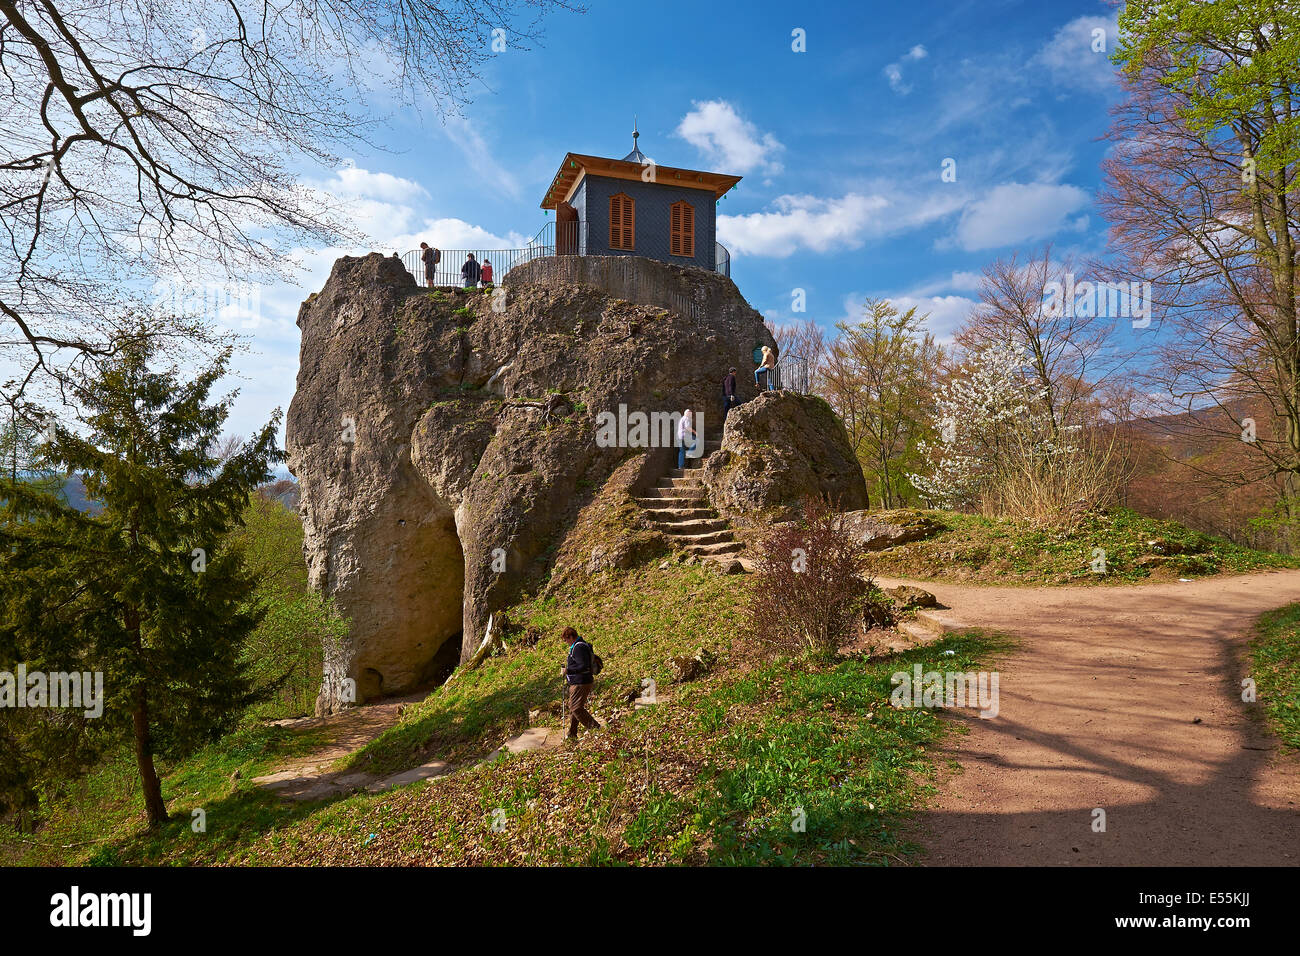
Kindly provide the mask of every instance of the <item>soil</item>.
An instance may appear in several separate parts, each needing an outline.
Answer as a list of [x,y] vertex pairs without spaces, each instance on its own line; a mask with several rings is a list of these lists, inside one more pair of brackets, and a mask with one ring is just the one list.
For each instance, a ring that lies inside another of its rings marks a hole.
[[[983,720],[974,709],[949,711],[971,731],[951,738],[943,755],[961,769],[941,771],[938,794],[917,820],[911,836],[925,847],[930,865],[1300,865],[1300,754],[1284,752],[1266,726],[1260,704],[1242,702],[1242,680],[1250,676],[1247,649],[1257,615],[1300,599],[1300,571],[1287,570],[1140,586],[1052,588],[978,587],[924,582],[964,625],[995,629],[1017,637],[1018,646],[992,665],[1000,671],[999,713]],[[1104,810],[1105,832],[1094,827]]]

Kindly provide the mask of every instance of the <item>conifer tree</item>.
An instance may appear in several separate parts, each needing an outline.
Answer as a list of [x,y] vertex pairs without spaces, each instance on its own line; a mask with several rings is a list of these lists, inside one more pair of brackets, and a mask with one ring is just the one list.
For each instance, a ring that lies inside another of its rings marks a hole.
[[239,525],[249,496],[283,454],[274,447],[279,414],[237,452],[220,463],[212,456],[235,395],[210,403],[209,394],[226,369],[231,354],[228,348],[192,380],[150,366],[153,334],[145,329],[120,344],[116,358],[76,394],[82,428],[55,427],[45,452],[48,461],[83,474],[88,497],[103,508],[98,515],[83,514],[31,484],[6,482],[0,492],[0,668],[23,660],[29,669],[103,671],[104,713],[90,733],[132,739],[150,827],[168,818],[154,757],[177,758],[229,730],[255,696],[241,660],[241,647],[263,613],[251,600],[254,583],[237,548],[226,543],[229,530]]

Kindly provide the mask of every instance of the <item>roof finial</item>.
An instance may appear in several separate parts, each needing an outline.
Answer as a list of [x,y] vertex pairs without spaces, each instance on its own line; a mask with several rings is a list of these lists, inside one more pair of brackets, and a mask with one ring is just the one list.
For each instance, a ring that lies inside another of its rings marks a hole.
[[633,149],[628,155],[624,157],[624,162],[636,162],[645,165],[650,162],[640,150],[637,144],[639,134],[637,118],[634,113]]

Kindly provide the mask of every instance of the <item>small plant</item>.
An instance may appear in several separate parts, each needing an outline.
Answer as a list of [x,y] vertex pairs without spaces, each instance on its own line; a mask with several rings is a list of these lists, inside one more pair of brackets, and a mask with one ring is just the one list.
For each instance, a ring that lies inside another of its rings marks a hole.
[[468,306],[464,306],[453,311],[454,315],[462,316],[467,318],[472,317],[472,311]]
[[805,498],[800,521],[776,526],[759,542],[753,601],[750,608],[750,628],[758,639],[790,650],[798,649],[820,655],[832,655],[841,644],[853,638],[864,625],[888,620],[884,599],[870,578],[867,560],[850,533],[844,528],[839,514],[820,498]]

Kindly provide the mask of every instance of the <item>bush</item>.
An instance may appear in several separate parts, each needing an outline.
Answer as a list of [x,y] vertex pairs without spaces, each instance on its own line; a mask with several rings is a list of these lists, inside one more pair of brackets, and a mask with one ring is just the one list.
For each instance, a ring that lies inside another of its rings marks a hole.
[[758,543],[754,593],[750,609],[750,630],[761,640],[787,650],[801,650],[820,655],[833,654],[841,644],[853,639],[866,627],[888,621],[885,600],[870,576],[867,558],[843,524],[841,515],[820,499],[809,498],[804,500],[802,520],[773,527]]
[[323,646],[347,634],[348,623],[339,616],[332,603],[309,588],[303,552],[303,528],[298,516],[278,501],[260,493],[251,497],[244,516],[244,525],[232,534],[233,542],[243,550],[245,558],[258,583],[255,592],[256,603],[265,609],[266,614],[245,643],[245,655],[254,687],[270,690],[271,697],[253,708],[251,715],[261,720],[309,714],[321,684],[323,668]]

